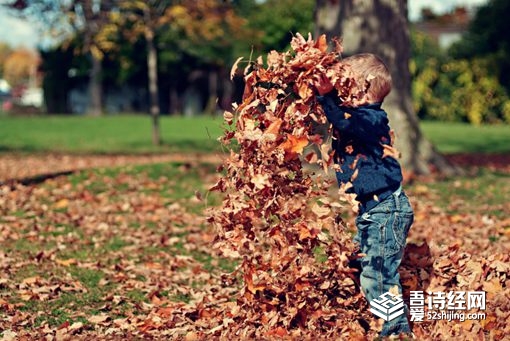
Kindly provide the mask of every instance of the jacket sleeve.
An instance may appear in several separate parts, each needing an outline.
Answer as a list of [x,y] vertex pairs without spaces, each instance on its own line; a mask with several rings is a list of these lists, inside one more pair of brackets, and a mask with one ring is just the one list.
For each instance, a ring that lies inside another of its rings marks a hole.
[[345,113],[341,110],[334,98],[328,95],[323,96],[317,96],[317,100],[321,105],[326,116],[328,120],[334,127],[336,129],[340,131],[345,131],[352,128],[352,122],[346,117]]

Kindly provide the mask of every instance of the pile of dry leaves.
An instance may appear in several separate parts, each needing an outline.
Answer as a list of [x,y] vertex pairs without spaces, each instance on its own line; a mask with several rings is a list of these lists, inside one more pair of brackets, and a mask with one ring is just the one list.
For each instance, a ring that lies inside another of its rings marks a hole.
[[[342,65],[340,60],[341,46],[338,42],[334,51],[330,52],[324,35],[316,41],[298,35],[291,41],[292,52],[284,53],[270,52],[265,68],[261,59],[249,64],[245,71],[246,86],[242,103],[236,107],[234,113],[224,113],[228,127],[222,142],[227,145],[234,140],[237,152],[232,150],[226,165],[225,174],[214,188],[226,193],[222,208],[213,212],[210,220],[217,229],[217,248],[226,256],[240,258],[239,274],[244,284],[237,300],[238,308],[231,316],[232,324],[224,333],[254,338],[291,335],[297,337],[321,334],[326,337],[364,335],[369,322],[360,311],[367,311],[362,298],[358,293],[347,262],[354,249],[350,235],[343,231],[343,225],[335,223],[335,217],[341,207],[336,201],[328,200],[327,191],[334,185],[324,172],[305,172],[301,161],[321,165],[326,172],[332,165],[329,143],[313,131],[317,125],[326,123],[325,116],[315,96],[336,89],[341,97],[347,101],[361,91]],[[315,148],[308,149],[308,144],[314,144]]]

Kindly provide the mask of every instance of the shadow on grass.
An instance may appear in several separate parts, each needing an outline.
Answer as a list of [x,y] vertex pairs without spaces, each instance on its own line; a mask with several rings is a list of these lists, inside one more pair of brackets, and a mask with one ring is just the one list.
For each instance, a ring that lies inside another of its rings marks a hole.
[[448,154],[461,152],[464,153],[489,154],[501,154],[510,153],[510,140],[503,140],[499,138],[492,138],[488,137],[485,141],[464,141],[453,139],[444,139],[444,143],[447,143],[449,149],[444,151],[448,153]]
[[40,150],[32,146],[13,147],[0,144],[0,153],[35,153],[40,152]]
[[70,175],[80,170],[72,170],[70,171],[65,171],[50,173],[42,174],[30,177],[19,179],[0,181],[0,186],[4,185],[13,186],[16,184],[21,184],[25,186],[35,185],[43,182],[49,179],[57,178],[57,177],[65,175]]

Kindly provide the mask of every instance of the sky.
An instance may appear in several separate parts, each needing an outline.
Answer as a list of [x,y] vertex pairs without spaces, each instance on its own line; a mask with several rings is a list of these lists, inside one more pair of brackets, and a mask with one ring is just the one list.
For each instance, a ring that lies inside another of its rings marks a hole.
[[[37,48],[41,44],[41,39],[40,35],[33,25],[26,21],[10,16],[5,9],[0,6],[0,42],[4,42],[14,47],[25,47],[33,49]],[[412,21],[419,18],[421,10],[424,6],[429,7],[436,13],[445,13],[453,9],[454,7],[459,5],[474,6],[486,3],[489,0],[408,0],[409,16]],[[0,3],[5,2],[6,1],[0,1]]]

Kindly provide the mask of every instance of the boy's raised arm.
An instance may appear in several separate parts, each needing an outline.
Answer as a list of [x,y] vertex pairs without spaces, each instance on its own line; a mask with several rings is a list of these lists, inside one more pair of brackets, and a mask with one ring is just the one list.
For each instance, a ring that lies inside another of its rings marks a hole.
[[351,122],[346,116],[342,110],[341,110],[336,101],[333,97],[329,95],[323,96],[317,96],[317,100],[321,105],[325,113],[328,120],[336,129],[340,131],[344,131],[350,128]]

